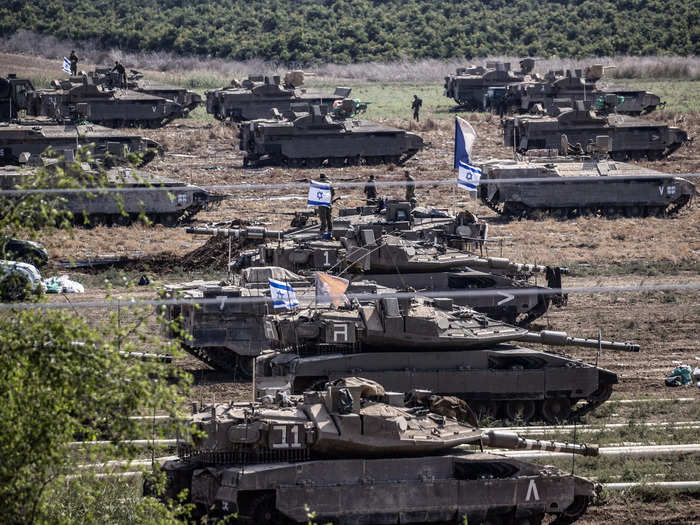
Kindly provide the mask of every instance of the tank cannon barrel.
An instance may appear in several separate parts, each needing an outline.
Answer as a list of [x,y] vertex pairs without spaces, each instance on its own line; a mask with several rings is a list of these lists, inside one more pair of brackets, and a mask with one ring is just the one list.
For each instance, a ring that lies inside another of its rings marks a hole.
[[519,436],[515,433],[489,430],[482,434],[482,443],[489,447],[512,449],[541,450],[577,454],[585,456],[599,456],[599,450],[597,446],[592,445],[568,443],[552,441],[527,439]]
[[281,230],[269,230],[265,228],[256,227],[240,228],[215,228],[187,227],[185,232],[191,234],[211,235],[209,236],[221,235],[232,236],[236,238],[253,239],[280,239],[285,237],[285,232]]
[[620,342],[592,339],[570,337],[566,332],[544,330],[540,332],[529,332],[517,337],[517,340],[526,342],[537,343],[548,345],[575,346],[594,348],[600,347],[605,349],[626,351],[633,352],[639,352],[640,348],[639,345],[628,342]]
[[[515,263],[506,258],[489,257],[487,258],[478,258],[469,262],[469,266],[475,269],[506,270],[510,271],[536,273],[547,273],[548,266],[528,264]],[[564,274],[568,273],[568,268],[559,268],[560,273]]]

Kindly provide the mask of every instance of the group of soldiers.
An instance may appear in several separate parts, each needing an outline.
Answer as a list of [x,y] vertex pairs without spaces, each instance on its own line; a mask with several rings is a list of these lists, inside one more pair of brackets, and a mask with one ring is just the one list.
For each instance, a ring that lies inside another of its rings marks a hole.
[[[115,65],[112,70],[112,72],[116,72],[118,77],[117,83],[117,87],[127,88],[127,79],[125,67],[118,61],[115,61]],[[68,58],[70,65],[70,71],[71,76],[77,76],[79,58],[76,54],[74,50],[72,50]]]
[[[332,207],[335,200],[335,190],[325,173],[319,174],[319,181],[330,186],[331,197],[329,206],[319,206],[317,209],[321,223],[320,230],[322,235],[330,236],[333,228],[332,217]],[[370,175],[363,189],[367,206],[376,206],[380,204],[380,199],[378,198],[375,180],[375,175]],[[415,207],[416,203],[415,180],[408,170],[404,170],[405,190],[405,200],[410,203]]]

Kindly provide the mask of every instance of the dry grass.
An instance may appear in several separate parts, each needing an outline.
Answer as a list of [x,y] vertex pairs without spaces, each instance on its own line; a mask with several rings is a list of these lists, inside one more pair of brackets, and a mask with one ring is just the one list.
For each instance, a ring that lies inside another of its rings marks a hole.
[[[117,59],[129,68],[146,69],[161,74],[157,78],[193,88],[207,88],[227,84],[231,78],[243,78],[250,74],[280,74],[288,69],[288,65],[257,59],[238,61],[192,56],[181,56],[163,52],[127,52],[120,49],[101,49],[96,42],[74,42],[23,30],[0,40],[0,52],[34,55],[55,61],[67,56],[73,48],[83,60],[80,68],[87,68],[94,64],[111,64]],[[341,79],[359,82],[438,82],[458,68],[471,64],[484,66],[487,61],[502,61],[511,62],[513,69],[518,69],[519,57],[491,56],[467,60],[459,57],[446,60],[430,59],[412,60],[408,59],[390,63],[374,62],[343,65],[339,64],[325,64],[309,68],[308,72],[316,76],[318,80],[331,79]],[[538,59],[535,71],[543,73],[552,69],[575,69],[594,64],[614,65],[618,68],[610,75],[615,78],[633,78],[700,79],[700,57],[657,56],[646,57],[620,56],[579,59],[558,58]]]

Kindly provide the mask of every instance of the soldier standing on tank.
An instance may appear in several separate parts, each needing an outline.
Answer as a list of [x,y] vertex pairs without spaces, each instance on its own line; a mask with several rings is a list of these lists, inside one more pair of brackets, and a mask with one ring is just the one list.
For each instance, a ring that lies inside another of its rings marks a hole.
[[405,200],[409,202],[416,200],[415,191],[415,179],[411,176],[409,171],[405,169],[404,174],[406,183],[405,188]]
[[412,107],[413,111],[413,117],[415,121],[419,121],[419,115],[420,109],[422,105],[422,99],[420,99],[415,93],[413,97]]
[[377,204],[377,193],[375,183],[374,184],[375,179],[375,175],[370,175],[368,180],[364,187],[364,192],[366,196],[366,205],[371,206]]
[[333,227],[332,220],[332,207],[335,191],[327,177],[324,173],[321,173],[319,177],[319,181],[330,186],[331,198],[328,206],[319,206],[318,211],[321,223],[320,231],[324,237],[329,237]]
[[72,50],[70,56],[69,55],[70,66],[71,76],[73,76],[77,75],[77,70],[79,58],[78,58],[74,50]]
[[124,67],[119,61],[115,61],[115,65],[111,72],[117,72],[118,76],[117,86],[125,88],[127,87],[126,72]]

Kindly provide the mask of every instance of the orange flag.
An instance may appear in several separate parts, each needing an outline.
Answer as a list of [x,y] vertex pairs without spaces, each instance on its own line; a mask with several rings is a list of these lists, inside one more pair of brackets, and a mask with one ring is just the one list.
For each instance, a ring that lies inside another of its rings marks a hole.
[[316,272],[316,299],[318,303],[331,303],[337,307],[347,304],[348,300],[345,293],[349,285],[349,281],[339,277],[332,276],[324,272]]

